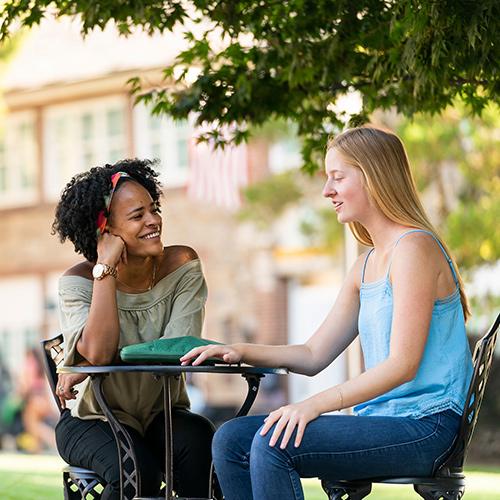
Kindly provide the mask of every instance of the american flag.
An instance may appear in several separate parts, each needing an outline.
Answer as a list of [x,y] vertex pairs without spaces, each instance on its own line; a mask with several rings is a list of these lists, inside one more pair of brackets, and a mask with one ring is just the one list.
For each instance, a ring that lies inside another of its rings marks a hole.
[[193,199],[219,206],[231,211],[237,210],[241,205],[241,198],[240,189],[248,184],[248,165],[247,146],[243,143],[237,146],[227,146],[223,149],[217,148],[206,142],[197,143],[196,133],[190,138],[189,149],[189,169],[188,196]]

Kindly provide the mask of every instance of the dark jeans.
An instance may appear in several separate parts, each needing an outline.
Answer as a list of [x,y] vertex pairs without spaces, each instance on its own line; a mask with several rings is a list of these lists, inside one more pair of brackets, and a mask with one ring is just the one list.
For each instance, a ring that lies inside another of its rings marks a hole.
[[300,477],[317,477],[329,479],[361,479],[369,477],[400,476],[429,476],[446,456],[456,436],[461,417],[449,410],[420,419],[402,417],[328,415],[321,416],[307,425],[301,444],[297,449],[294,445],[295,431],[285,449],[280,449],[281,437],[273,448],[269,444],[274,427],[263,437],[258,434],[263,424],[263,416],[241,417],[227,422],[218,429],[213,442],[213,453],[215,468],[226,500],[304,500]]
[[[111,428],[108,423],[100,420],[84,420],[72,417],[69,411],[65,409],[55,429],[56,439],[59,454],[68,464],[93,470],[107,483],[102,495],[103,500],[119,500],[119,465],[117,448]],[[211,456],[210,451],[214,428],[210,421],[203,417],[183,409],[173,408],[172,415],[173,443],[173,464],[174,488],[179,496],[191,497],[208,497]],[[133,428],[125,426],[131,437],[139,464],[142,492],[142,496],[158,496],[165,465],[165,445],[164,416],[162,412],[153,421],[143,436]]]

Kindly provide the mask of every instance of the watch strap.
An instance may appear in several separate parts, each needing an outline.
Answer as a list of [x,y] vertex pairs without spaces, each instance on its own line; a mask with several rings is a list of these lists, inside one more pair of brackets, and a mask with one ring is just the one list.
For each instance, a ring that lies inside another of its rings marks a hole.
[[101,280],[105,277],[109,275],[115,278],[117,277],[117,272],[116,268],[104,263],[96,263],[104,268],[104,270],[100,276],[96,277],[97,280]]

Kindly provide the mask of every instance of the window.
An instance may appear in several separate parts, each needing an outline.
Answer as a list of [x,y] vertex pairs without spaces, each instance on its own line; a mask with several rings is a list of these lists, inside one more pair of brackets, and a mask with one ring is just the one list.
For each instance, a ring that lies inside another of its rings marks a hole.
[[88,165],[89,167],[94,165],[95,161],[94,133],[94,116],[89,113],[85,113],[80,117],[81,137],[80,137],[82,149],[82,160],[83,166]]
[[24,277],[0,279],[0,301],[8,314],[0,316],[0,349],[2,360],[5,366],[12,374],[18,376],[20,367],[23,363],[26,349],[33,346],[38,346],[43,319],[43,292],[41,280],[36,276],[28,276]]
[[106,119],[107,123],[107,134],[109,158],[109,163],[114,163],[124,157],[124,142],[123,140],[125,136],[125,117],[123,109],[113,108],[108,110]]
[[45,178],[45,193],[48,198],[54,200],[58,198],[61,191],[69,180],[76,174],[95,166],[115,162],[126,157],[126,118],[125,111],[127,104],[126,98],[120,97],[105,98],[49,107],[44,114],[44,146],[46,173]]
[[38,160],[35,139],[35,114],[28,112],[19,112],[8,115],[6,119],[5,133],[0,143],[0,207],[11,206],[29,205],[36,201],[38,180]]
[[159,163],[160,179],[166,187],[177,187],[185,185],[188,177],[189,151],[189,139],[192,133],[192,128],[188,121],[175,121],[163,116],[151,115],[150,110],[140,103],[134,109],[134,135],[136,147],[136,153],[139,158],[158,159]]

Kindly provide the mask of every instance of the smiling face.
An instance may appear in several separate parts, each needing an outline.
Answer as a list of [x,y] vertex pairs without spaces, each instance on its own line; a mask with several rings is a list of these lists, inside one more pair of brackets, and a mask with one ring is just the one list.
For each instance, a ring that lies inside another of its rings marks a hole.
[[141,257],[157,256],[163,252],[163,245],[161,239],[162,220],[158,207],[147,190],[136,181],[124,180],[114,193],[110,208],[110,214],[108,227],[110,232],[121,237],[125,243],[128,254]]
[[357,221],[360,222],[366,217],[373,208],[371,201],[366,188],[362,172],[359,168],[349,165],[341,154],[333,148],[327,151],[325,162],[325,170],[327,178],[323,191],[323,196],[331,199],[340,223],[345,223]]

